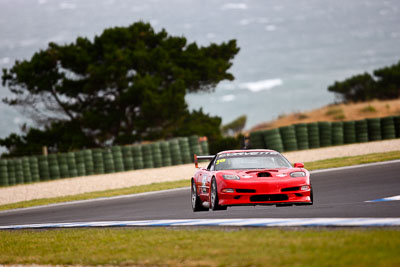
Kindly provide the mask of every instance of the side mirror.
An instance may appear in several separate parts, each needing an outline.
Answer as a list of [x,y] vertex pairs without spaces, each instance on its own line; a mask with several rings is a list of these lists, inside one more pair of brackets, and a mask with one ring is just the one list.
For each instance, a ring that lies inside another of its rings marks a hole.
[[304,164],[302,163],[294,163],[294,167],[297,168],[304,168]]

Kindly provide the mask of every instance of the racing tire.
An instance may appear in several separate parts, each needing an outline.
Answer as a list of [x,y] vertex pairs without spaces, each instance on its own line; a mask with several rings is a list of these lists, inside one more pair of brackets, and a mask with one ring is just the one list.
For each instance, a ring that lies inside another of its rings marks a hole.
[[215,179],[213,176],[212,180],[210,194],[210,207],[213,211],[222,210],[226,210],[227,208],[227,206],[223,206],[219,205],[218,192],[217,188],[217,184]]
[[192,208],[193,212],[206,211],[210,210],[209,209],[204,207],[203,206],[199,197],[197,194],[196,186],[192,178],[191,187],[191,200]]

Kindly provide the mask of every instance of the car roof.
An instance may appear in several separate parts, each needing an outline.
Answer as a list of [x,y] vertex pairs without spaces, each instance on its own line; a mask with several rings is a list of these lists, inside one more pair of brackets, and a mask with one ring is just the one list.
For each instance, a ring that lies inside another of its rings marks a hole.
[[247,149],[245,150],[228,150],[219,152],[218,154],[231,153],[249,152],[278,152],[274,150],[264,149]]

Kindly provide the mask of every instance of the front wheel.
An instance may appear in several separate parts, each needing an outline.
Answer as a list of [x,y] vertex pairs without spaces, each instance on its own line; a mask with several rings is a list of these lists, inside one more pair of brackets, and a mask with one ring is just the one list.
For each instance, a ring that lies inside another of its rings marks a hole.
[[197,191],[195,182],[194,182],[192,178],[191,194],[191,198],[192,208],[193,212],[204,211],[208,211],[208,209],[203,207],[200,199],[198,195],[197,196]]
[[218,193],[217,186],[215,178],[213,178],[212,181],[211,185],[210,202],[211,209],[214,211],[219,210],[226,210],[227,208],[227,206],[223,206],[219,205]]

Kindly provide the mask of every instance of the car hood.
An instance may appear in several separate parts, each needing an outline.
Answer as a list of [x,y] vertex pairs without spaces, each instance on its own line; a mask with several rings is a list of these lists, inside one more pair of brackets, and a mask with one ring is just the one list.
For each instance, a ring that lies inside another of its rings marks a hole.
[[290,173],[300,171],[306,172],[306,176],[308,176],[308,172],[304,169],[300,168],[277,168],[275,169],[257,169],[235,170],[222,170],[218,172],[222,175],[227,174],[237,175],[242,179],[250,179],[271,178],[290,178]]

